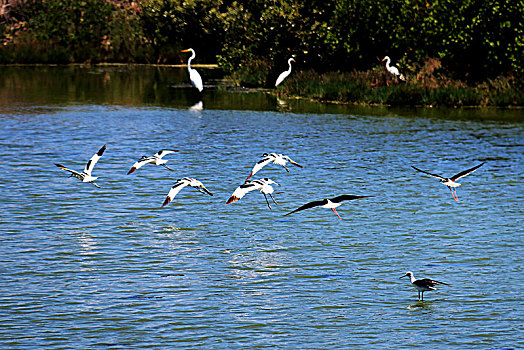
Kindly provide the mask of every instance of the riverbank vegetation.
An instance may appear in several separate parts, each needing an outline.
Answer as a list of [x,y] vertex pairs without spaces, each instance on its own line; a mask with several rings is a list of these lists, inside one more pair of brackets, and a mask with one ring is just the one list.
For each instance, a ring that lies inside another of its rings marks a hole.
[[[278,93],[303,96],[319,100],[374,104],[454,106],[472,105],[523,106],[524,49],[524,4],[520,1],[490,0],[271,0],[150,0],[136,1],[114,0],[0,0],[0,63],[70,63],[74,62],[181,63],[188,57],[180,55],[180,49],[191,47],[198,53],[193,63],[217,63],[238,85],[272,87],[278,74],[287,68],[287,59],[292,56],[296,59],[292,74],[278,89]],[[380,59],[389,55],[406,78],[406,82],[397,81],[386,72]]]

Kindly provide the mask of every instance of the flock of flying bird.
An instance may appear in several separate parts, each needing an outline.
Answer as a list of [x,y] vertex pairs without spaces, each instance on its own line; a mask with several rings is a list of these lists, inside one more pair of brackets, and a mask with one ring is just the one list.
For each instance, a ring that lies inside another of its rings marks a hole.
[[[267,205],[271,209],[271,205],[267,197],[268,195],[274,203],[278,204],[272,195],[274,191],[272,185],[281,185],[268,178],[262,178],[255,180],[249,180],[262,168],[271,163],[282,166],[288,173],[287,162],[302,169],[302,166],[286,155],[274,153],[264,153],[261,160],[256,163],[247,177],[244,183],[237,187],[226,203],[227,205],[238,201],[251,191],[258,190],[264,195]],[[344,195],[312,201],[307,203],[284,215],[286,216],[304,210],[316,207],[320,207],[330,209],[341,219],[336,209],[345,201],[369,197],[360,195]],[[90,159],[81,173],[67,168],[61,164],[55,163],[56,166],[71,173],[72,177],[78,178],[82,182],[90,183],[99,188],[101,187],[95,183],[98,177],[92,176],[93,168],[102,156],[106,148],[104,144]],[[168,205],[181,190],[188,186],[194,188],[203,194],[214,195],[199,180],[187,177],[177,180],[175,185],[171,187],[161,207]],[[484,162],[448,178],[411,166],[415,170],[436,178],[444,185],[450,189],[453,199],[458,202],[458,198],[455,188],[461,185],[456,181],[473,172],[486,163]],[[163,165],[167,170],[175,171],[166,165],[167,161],[162,157],[179,151],[170,149],[162,149],[152,156],[143,156],[135,162],[127,174],[131,174],[146,164]],[[449,284],[425,278],[417,280],[409,270],[403,277],[408,276],[413,286],[417,289],[419,301],[423,300],[424,291],[436,290],[435,285],[449,285]],[[196,55],[194,50],[190,48],[181,52],[191,52],[192,56],[188,59],[188,70],[192,84],[201,92],[203,88],[202,78],[196,70],[191,68],[191,61]],[[386,61],[386,69],[399,80],[406,80],[395,66],[390,66],[390,59],[387,55],[382,61]],[[280,74],[275,83],[276,88],[291,72],[291,63],[295,59],[291,58],[288,61],[289,69]]]
[[[261,160],[256,163],[247,177],[244,183],[237,187],[226,203],[227,205],[238,201],[251,191],[259,190],[264,196],[270,210],[271,208],[267,195],[277,204],[272,195],[274,191],[272,185],[280,185],[267,177],[256,180],[249,180],[262,168],[271,163],[282,166],[288,173],[287,162],[301,168],[303,167],[286,155],[274,153],[264,153]],[[345,201],[363,198],[371,196],[351,195],[340,195],[333,198],[311,201],[284,215],[290,215],[296,212],[316,207],[320,207],[330,209],[341,219],[336,209]],[[101,187],[94,182],[99,178],[92,175],[92,171],[106,149],[106,144],[90,158],[82,172],[77,172],[57,163],[55,165],[64,170],[71,173],[70,177],[74,177],[85,183],[90,183],[99,188]],[[185,177],[176,181],[176,183],[169,191],[161,207],[168,205],[181,190],[187,186],[192,187],[204,194],[213,195],[199,180],[189,177]],[[411,166],[416,170],[440,180],[442,184],[450,189],[453,199],[458,202],[456,187],[461,185],[456,181],[473,172],[486,163],[485,162],[463,171],[449,178],[431,173]],[[143,156],[133,164],[127,175],[131,174],[146,164],[161,165],[171,171],[175,171],[166,165],[167,161],[164,156],[179,151],[171,149],[162,149],[152,156]],[[419,292],[419,301],[423,299],[424,291],[435,290],[435,284],[448,285],[445,283],[428,279],[415,279],[412,272],[408,272],[402,277],[409,276],[411,282]]]

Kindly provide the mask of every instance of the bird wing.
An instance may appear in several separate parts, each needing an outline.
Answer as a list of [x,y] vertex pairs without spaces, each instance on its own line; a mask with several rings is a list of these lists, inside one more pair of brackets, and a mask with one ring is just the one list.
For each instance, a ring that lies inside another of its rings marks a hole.
[[129,175],[146,164],[151,162],[154,160],[153,157],[145,157],[140,160],[134,163],[134,164],[127,174]]
[[371,197],[369,196],[351,195],[342,195],[329,199],[334,203],[339,203],[343,201],[349,200],[353,200],[367,197]]
[[226,205],[235,202],[239,200],[249,192],[259,188],[263,185],[261,185],[253,182],[249,182],[237,187],[237,188],[230,197],[226,203]]
[[78,172],[74,170],[69,169],[60,164],[56,163],[55,164],[56,166],[66,171],[70,172],[76,177],[81,178],[82,175]]
[[261,169],[268,164],[273,160],[273,157],[269,156],[267,156],[257,162],[251,171],[249,176],[247,177],[246,181],[250,178]]
[[420,172],[424,173],[433,177],[438,178],[444,181],[448,180],[447,179],[439,175],[433,174],[423,170],[419,169],[414,166],[411,166],[411,167]]
[[283,156],[283,158],[290,162],[292,164],[298,167],[302,168],[304,167],[294,161],[289,157],[287,156]]
[[172,153],[179,152],[179,150],[171,150],[163,149],[159,151],[153,156],[158,158],[160,158],[159,159],[168,154]]
[[417,280],[413,283],[415,284],[426,285],[428,285],[432,287],[438,284],[447,285],[449,286],[449,284],[442,282],[437,281],[426,278],[423,278],[425,279]]
[[455,181],[473,172],[486,163],[484,162],[474,167],[467,170],[461,172],[457,174],[450,178],[453,181]]
[[182,189],[188,185],[189,185],[189,182],[182,179],[177,182],[170,190],[162,206],[163,207],[170,203],[173,199]]
[[89,176],[91,176],[91,173],[94,167],[103,154],[106,148],[106,145],[103,146],[103,147],[98,150],[98,152],[93,155],[88,162],[83,172]]
[[326,204],[326,200],[321,200],[319,201],[314,201],[307,203],[296,209],[284,215],[285,216],[287,216],[299,211],[323,205]]

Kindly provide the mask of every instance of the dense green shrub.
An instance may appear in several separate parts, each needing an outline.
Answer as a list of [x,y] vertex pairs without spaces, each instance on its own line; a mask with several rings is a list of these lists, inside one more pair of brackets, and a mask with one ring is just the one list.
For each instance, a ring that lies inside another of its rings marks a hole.
[[[447,92],[457,104],[476,101],[475,97],[458,95],[458,90],[484,82],[481,104],[499,102],[510,105],[521,95],[500,97],[500,76],[522,77],[524,73],[524,2],[500,0],[219,0],[145,0],[138,2],[127,0],[12,0],[0,9],[0,63],[19,62],[95,62],[100,61],[182,63],[188,55],[181,56],[180,49],[191,47],[197,51],[197,63],[217,63],[240,84],[254,86],[272,86],[278,74],[287,68],[287,59],[292,56],[297,60],[292,71],[339,72],[354,83],[337,81],[336,86],[321,86],[327,82],[310,82],[324,98],[346,100],[368,99],[397,103],[411,93],[409,103],[431,99],[439,101]],[[408,79],[408,87],[397,87],[391,77],[384,73],[382,58],[388,54]],[[376,98],[362,92],[362,84],[375,89]],[[389,96],[377,90],[383,86],[390,86]],[[418,91],[413,85],[420,85],[428,91]],[[513,81],[510,86],[522,89]]]

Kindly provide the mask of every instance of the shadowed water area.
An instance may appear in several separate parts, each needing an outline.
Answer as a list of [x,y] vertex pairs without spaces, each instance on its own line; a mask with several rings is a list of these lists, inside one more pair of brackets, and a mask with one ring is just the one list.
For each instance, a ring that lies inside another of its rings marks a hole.
[[[523,347],[523,288],[524,112],[517,110],[398,110],[315,104],[301,100],[280,100],[273,95],[229,87],[218,70],[199,68],[206,86],[202,95],[189,86],[187,69],[171,67],[0,67],[0,190],[2,194],[0,229],[0,347],[10,349],[75,348],[105,349],[154,348],[290,348],[294,349],[403,348],[490,349]],[[255,190],[234,204],[224,205],[265,151],[285,154],[304,167],[267,165],[254,178],[268,177],[280,184],[272,195],[278,203],[270,211],[262,194]],[[73,178],[53,164],[57,162],[81,172],[90,157],[106,143],[107,149],[92,173],[101,189]],[[487,163],[472,174],[459,180],[458,203],[438,180],[415,171],[410,165],[448,177],[482,162]],[[283,216],[305,203],[342,194],[374,196],[344,203],[337,209],[342,221],[331,210],[318,207]],[[451,284],[424,294],[425,302],[417,302],[417,292],[407,279],[398,279],[408,271]],[[214,195],[209,197],[187,186],[166,207],[160,207],[176,180],[186,176],[200,180]],[[126,176],[135,160],[164,148],[180,150],[165,157],[173,171],[149,164]]]

